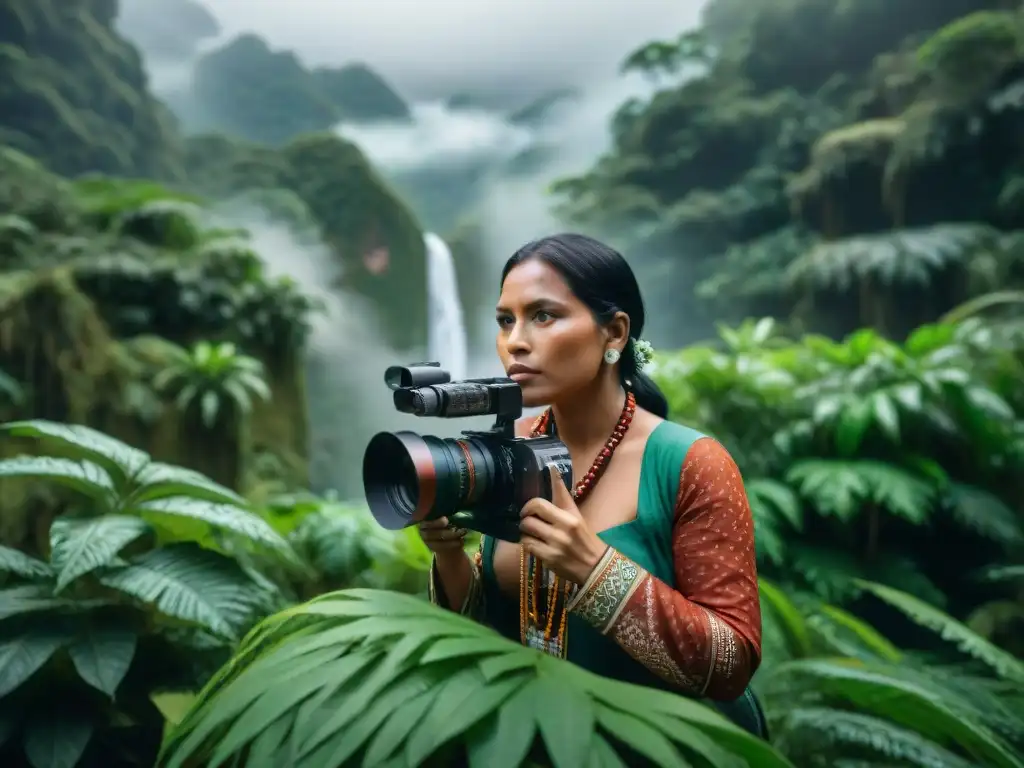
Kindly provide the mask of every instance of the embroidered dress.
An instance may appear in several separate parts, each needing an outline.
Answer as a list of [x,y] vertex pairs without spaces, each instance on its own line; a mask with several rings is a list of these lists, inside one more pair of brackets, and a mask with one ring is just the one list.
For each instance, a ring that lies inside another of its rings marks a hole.
[[[598,534],[610,548],[584,584],[569,592],[566,648],[545,648],[544,637],[528,637],[528,644],[567,659],[595,673],[627,682],[675,691],[691,697],[710,699],[726,716],[753,733],[766,735],[763,713],[747,686],[761,659],[761,625],[752,519],[738,468],[721,444],[686,427],[667,421],[658,425],[649,437],[642,459],[636,519]],[[473,584],[460,611],[489,624],[506,637],[521,642],[520,605],[498,589],[493,568],[494,539],[486,536],[475,562]],[[439,603],[437,575],[431,570],[431,599]]]

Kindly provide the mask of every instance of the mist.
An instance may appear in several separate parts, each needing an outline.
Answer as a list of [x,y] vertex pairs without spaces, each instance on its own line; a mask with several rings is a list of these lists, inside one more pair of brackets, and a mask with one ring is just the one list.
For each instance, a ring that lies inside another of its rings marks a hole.
[[704,0],[601,0],[598,11],[592,0],[438,0],[417,3],[410,0],[364,0],[334,3],[314,0],[204,0],[228,34],[252,31],[268,39],[275,47],[294,49],[308,65],[338,65],[362,60],[378,71],[411,102],[431,102],[459,94],[483,95],[505,105],[525,101],[558,87],[599,85],[613,79],[623,58],[633,49],[650,40],[676,33],[696,24]]
[[[606,0],[598,14],[586,0],[559,3],[444,0],[421,5],[398,0],[335,4],[312,0],[203,0],[222,26],[219,33],[205,39],[188,60],[169,60],[143,51],[154,90],[161,95],[188,87],[195,57],[247,31],[262,35],[275,50],[292,49],[307,66],[365,63],[389,81],[410,104],[413,119],[409,123],[339,124],[335,131],[358,145],[385,176],[422,172],[456,173],[461,169],[479,169],[472,205],[464,212],[482,231],[485,284],[471,287],[482,298],[482,307],[464,316],[470,332],[469,376],[501,375],[493,343],[493,307],[501,265],[524,242],[567,228],[552,213],[551,181],[585,172],[611,146],[610,120],[615,110],[630,98],[649,99],[656,87],[642,76],[619,74],[622,59],[644,42],[679,33],[697,23],[703,2]],[[232,211],[231,224],[249,229],[253,246],[273,274],[288,276],[326,308],[314,318],[307,354],[307,382],[310,417],[311,485],[318,492],[333,488],[344,496],[361,496],[361,455],[370,437],[378,431],[410,430],[443,436],[490,426],[489,420],[422,420],[396,413],[382,377],[386,366],[408,362],[410,353],[389,348],[371,306],[359,296],[337,290],[339,266],[326,247],[295,234],[258,211]],[[629,254],[652,314],[678,315],[678,306],[657,306],[657,277],[642,267],[663,254]],[[553,91],[571,87],[577,95],[550,108],[540,121],[526,124],[511,121],[512,111]],[[159,32],[160,16],[140,14],[138,8],[153,0],[125,0],[137,9],[131,20],[137,33],[151,22]],[[509,173],[507,163],[534,150],[544,150],[544,161]],[[449,106],[452,97],[471,97],[473,108]]]
[[260,257],[270,278],[288,276],[305,293],[321,304],[323,309],[311,317],[311,332],[305,350],[306,393],[309,417],[310,489],[318,494],[334,490],[343,498],[361,498],[363,493],[361,472],[363,452],[371,437],[378,432],[408,430],[445,437],[455,437],[463,430],[489,428],[492,419],[425,420],[395,411],[390,390],[384,386],[384,371],[388,366],[413,362],[408,353],[401,354],[387,344],[371,304],[360,296],[332,287],[338,283],[341,271],[326,245],[273,220],[266,211],[226,204],[214,212],[218,225],[248,229],[250,246]]
[[[513,252],[528,241],[568,228],[552,212],[555,200],[548,192],[553,180],[586,172],[611,145],[610,119],[615,110],[629,98],[647,99],[656,87],[641,75],[615,76],[607,82],[579,89],[576,96],[553,107],[541,122],[531,127],[513,123],[503,114],[493,110],[452,108],[438,102],[415,105],[412,124],[340,124],[336,131],[359,146],[384,174],[441,171],[484,165],[488,168],[477,187],[478,197],[466,213],[482,231],[486,273],[495,278],[478,288],[497,300],[497,280],[502,265]],[[493,342],[479,340],[482,334],[469,334],[476,342],[470,349],[473,375],[495,375]],[[651,315],[660,310],[649,299],[655,295],[656,273],[644,270],[643,262],[654,261],[660,254],[626,254],[637,273]],[[528,150],[545,150],[546,160],[530,172],[504,173],[503,164]],[[493,327],[493,302],[488,302],[474,315],[467,315],[467,324],[477,329]]]

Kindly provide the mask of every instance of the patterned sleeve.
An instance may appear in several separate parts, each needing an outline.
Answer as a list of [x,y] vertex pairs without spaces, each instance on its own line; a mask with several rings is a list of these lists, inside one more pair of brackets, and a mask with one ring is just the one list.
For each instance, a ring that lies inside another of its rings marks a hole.
[[677,687],[689,693],[717,700],[733,700],[742,694],[760,662],[761,622],[752,517],[738,468],[726,450],[711,438],[701,438],[691,446],[682,469],[673,528],[674,586],[661,581],[610,547],[570,604],[570,609],[619,643],[634,658]]
[[[482,569],[483,545],[483,535],[481,537],[479,550],[470,558],[471,566],[471,574],[469,588],[461,606],[459,606],[457,612],[474,619],[478,619],[482,616],[483,608]],[[436,561],[432,557],[428,580],[428,596],[431,603],[454,611],[457,609],[450,605],[436,567]]]

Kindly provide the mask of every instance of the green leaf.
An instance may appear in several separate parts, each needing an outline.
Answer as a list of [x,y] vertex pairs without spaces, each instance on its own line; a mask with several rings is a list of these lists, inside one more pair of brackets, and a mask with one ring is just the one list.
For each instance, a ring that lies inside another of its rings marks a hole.
[[221,400],[220,396],[215,390],[207,390],[202,394],[200,402],[201,410],[201,417],[203,425],[209,429],[212,429],[216,423],[217,417],[220,410]]
[[204,626],[212,632],[225,637],[236,637],[238,628],[264,599],[254,582],[234,560],[190,543],[182,543],[167,546],[144,554],[126,566],[110,571],[100,579],[103,584],[153,606],[165,615]]
[[151,461],[148,454],[91,428],[80,425],[70,425],[44,420],[5,423],[0,428],[15,437],[35,438],[58,444],[64,450],[101,466],[110,474],[119,488]]
[[94,726],[85,719],[78,717],[71,718],[57,716],[49,718],[40,718],[31,720],[24,735],[24,748],[26,757],[33,768],[76,768],[93,734]]
[[290,552],[290,545],[264,519],[246,509],[230,504],[221,504],[180,496],[154,500],[139,505],[135,510],[144,515],[166,515],[195,520],[217,528],[238,534],[252,542],[272,547],[284,552]]
[[0,698],[7,695],[25,682],[61,648],[68,642],[69,638],[66,634],[53,631],[32,631],[0,643]]
[[645,756],[654,764],[663,768],[688,768],[688,764],[676,750],[669,740],[658,730],[647,724],[641,719],[629,713],[609,709],[598,712],[597,718],[604,730],[618,741],[631,747],[639,754]]
[[157,462],[153,462],[138,474],[135,480],[138,488],[126,503],[137,504],[172,497],[188,497],[212,502],[245,506],[247,501],[236,492],[215,482],[199,472],[181,467]]
[[[671,757],[674,764],[685,764],[682,751],[664,736],[665,729],[697,735],[685,750],[710,766],[724,750],[760,767],[781,768],[790,764],[776,752],[703,705],[680,696],[610,681],[511,641],[499,640],[489,628],[408,595],[362,590],[330,593],[267,619],[243,641],[234,660],[205,687],[192,710],[166,742],[158,765],[168,768],[238,757],[258,741],[262,749],[276,755],[292,754],[292,768],[318,768],[345,754],[357,759],[361,749],[399,765],[419,764],[446,744],[466,749],[471,765],[518,766],[530,748],[541,716],[558,718],[543,735],[550,754],[556,730],[561,743],[553,747],[552,758],[574,765],[587,758],[595,730],[568,742],[564,727],[586,725],[585,714],[572,707],[586,701],[594,711],[594,724],[615,719],[625,707],[654,734],[655,745],[637,748]],[[475,639],[487,644],[504,642],[504,649],[492,654],[453,657],[450,652],[429,655],[436,642]],[[351,679],[353,689],[338,691],[335,670],[348,670],[355,659],[364,660],[367,675]],[[412,686],[413,679],[422,681],[425,694],[380,705],[398,683]],[[489,679],[482,666],[505,656],[525,662],[504,665],[505,673]],[[273,723],[273,733],[290,733],[282,719],[292,723],[288,744],[267,745],[265,722]],[[386,731],[394,752],[388,750],[381,735]]]
[[966,388],[965,393],[968,402],[980,412],[992,418],[1010,421],[1014,420],[1016,416],[1012,407],[999,395],[988,388],[976,386]]
[[841,456],[849,457],[854,455],[860,446],[867,431],[873,420],[874,414],[870,401],[853,400],[846,403],[840,413],[836,431],[836,446]]
[[772,679],[785,686],[792,686],[796,680],[817,688],[819,695],[841,699],[864,714],[878,717],[914,730],[941,745],[956,745],[974,757],[981,764],[995,768],[1020,768],[1024,765],[1004,742],[985,725],[964,717],[933,691],[915,682],[901,679],[898,669],[884,664],[866,664],[850,660],[822,660],[789,661],[773,671]]
[[53,571],[50,565],[13,548],[0,545],[0,572],[30,579],[41,578],[48,578],[53,576]]
[[870,397],[875,421],[887,437],[894,441],[900,441],[900,425],[898,412],[892,400],[883,392],[876,392]]
[[952,643],[963,652],[987,665],[1001,677],[1018,685],[1024,686],[1024,662],[985,639],[960,622],[936,608],[913,596],[884,585],[867,581],[858,581],[861,587],[900,611],[917,623],[938,633],[941,638]]
[[127,673],[135,654],[137,639],[136,633],[126,629],[114,627],[94,627],[87,630],[86,635],[72,644],[68,650],[74,666],[84,681],[93,687],[113,698],[119,685]]
[[0,620],[22,615],[47,612],[75,606],[75,602],[53,597],[51,584],[27,584],[0,590]]
[[123,515],[109,515],[92,519],[57,518],[50,527],[51,563],[58,572],[56,591],[58,592],[83,575],[110,564],[123,548],[151,530],[146,522],[137,518]]
[[95,500],[103,507],[115,498],[115,486],[109,474],[102,467],[88,461],[47,457],[20,456],[13,458],[0,460],[0,477],[28,478],[55,482],[85,495]]
[[471,768],[518,768],[524,761],[533,743],[537,730],[534,688],[528,683],[510,697],[494,716],[488,718],[483,727],[475,731],[475,738],[470,741],[468,751]]
[[953,483],[949,488],[944,501],[956,521],[963,526],[1011,551],[1016,547],[1024,543],[1024,524],[1016,511],[1008,506],[994,494],[982,488]]

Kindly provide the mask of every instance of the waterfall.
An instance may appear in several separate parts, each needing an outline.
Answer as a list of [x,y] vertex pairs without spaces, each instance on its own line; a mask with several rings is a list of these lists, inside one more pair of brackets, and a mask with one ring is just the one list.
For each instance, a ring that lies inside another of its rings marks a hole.
[[458,291],[454,262],[450,249],[443,239],[433,233],[425,233],[424,238],[427,257],[428,329],[428,356],[430,360],[440,362],[441,366],[451,374],[452,380],[466,378],[468,364],[467,335],[461,302]]

